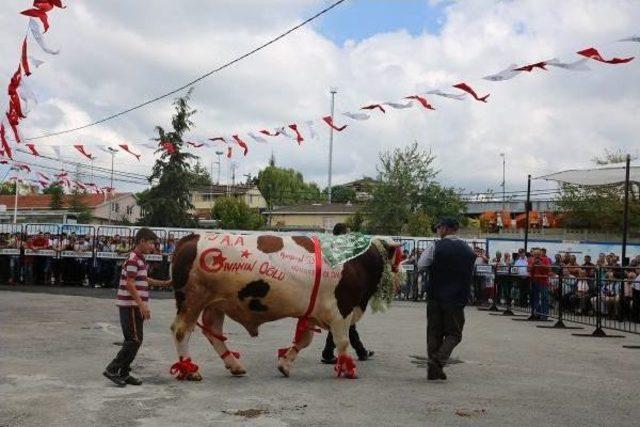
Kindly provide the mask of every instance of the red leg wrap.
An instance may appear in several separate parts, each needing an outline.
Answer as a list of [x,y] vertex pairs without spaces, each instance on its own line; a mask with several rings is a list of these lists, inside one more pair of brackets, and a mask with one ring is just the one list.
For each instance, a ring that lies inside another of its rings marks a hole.
[[191,361],[191,358],[184,358],[180,357],[180,360],[172,365],[170,369],[170,375],[176,375],[177,380],[182,380],[186,379],[189,374],[193,373],[198,372],[199,368],[196,364]]
[[357,377],[356,369],[356,365],[354,360],[352,356],[346,355],[338,355],[337,362],[334,368],[336,372],[338,377],[344,376],[345,378],[354,379]]

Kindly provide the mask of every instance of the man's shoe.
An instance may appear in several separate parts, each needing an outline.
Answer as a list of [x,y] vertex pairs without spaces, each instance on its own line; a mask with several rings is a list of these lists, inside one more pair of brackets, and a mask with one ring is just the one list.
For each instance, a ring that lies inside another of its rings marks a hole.
[[365,351],[365,353],[364,354],[358,355],[358,360],[361,361],[365,361],[371,358],[372,358],[375,353],[374,351]]
[[321,359],[321,362],[324,364],[328,364],[335,365],[337,362],[337,358],[334,356],[328,357],[324,357],[324,355]]
[[427,380],[446,380],[447,377],[443,370],[441,365],[437,362],[433,361],[428,361],[428,367]]
[[137,386],[142,385],[142,381],[139,379],[130,375],[128,375],[124,380],[126,384],[131,385]]
[[117,386],[122,387],[126,386],[127,383],[123,377],[118,373],[110,371],[107,368],[103,373],[103,375],[117,385]]

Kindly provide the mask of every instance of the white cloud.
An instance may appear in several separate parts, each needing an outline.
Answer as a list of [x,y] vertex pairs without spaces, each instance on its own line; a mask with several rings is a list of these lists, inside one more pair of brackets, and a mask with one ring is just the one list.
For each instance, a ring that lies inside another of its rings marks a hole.
[[[328,88],[337,85],[336,111],[354,110],[368,102],[396,100],[404,96],[465,79],[483,93],[491,92],[488,104],[430,98],[437,111],[414,110],[390,111],[383,116],[374,111],[372,121],[352,123],[346,131],[335,135],[334,183],[374,174],[378,151],[404,145],[414,140],[434,150],[443,183],[478,191],[497,186],[501,179],[500,152],[507,152],[507,184],[512,189],[523,189],[528,172],[535,176],[565,168],[585,166],[606,147],[637,151],[640,69],[637,60],[627,65],[609,66],[590,61],[591,72],[573,73],[559,69],[523,73],[511,81],[494,83],[478,79],[514,63],[524,63],[555,57],[572,61],[577,50],[594,45],[606,56],[638,55],[638,43],[607,43],[638,32],[640,5],[635,1],[565,0],[561,2],[548,0],[496,1],[485,0],[448,3],[441,33],[413,36],[404,31],[380,34],[365,40],[336,45],[309,26],[256,55],[202,82],[196,88],[192,102],[198,110],[194,139],[277,126],[326,115],[329,108]],[[70,4],[67,9],[51,12],[50,44],[63,50],[32,75],[32,86],[42,101],[23,126],[24,135],[36,135],[86,123],[162,93],[240,54],[275,35],[328,2],[316,0],[152,2],[115,1]],[[301,148],[280,138],[267,145],[252,144],[247,159],[238,159],[241,174],[258,172],[273,151],[280,164],[301,170],[307,179],[326,185],[328,128],[318,126],[319,140],[305,142]],[[171,105],[169,99],[110,122],[70,135],[44,140],[40,143],[142,143],[154,136],[153,126],[170,124]],[[20,16],[4,13],[0,18],[0,52],[3,58],[19,58],[19,45],[26,23]],[[118,162],[118,168],[141,173],[150,170],[153,152],[144,149],[143,163],[123,154]],[[25,8],[24,1],[11,0],[2,5],[5,12]],[[95,164],[107,165],[110,159],[104,155]],[[202,159],[208,166],[213,149]],[[0,72],[7,77],[12,71],[10,66]],[[324,18],[341,12],[339,7]]]

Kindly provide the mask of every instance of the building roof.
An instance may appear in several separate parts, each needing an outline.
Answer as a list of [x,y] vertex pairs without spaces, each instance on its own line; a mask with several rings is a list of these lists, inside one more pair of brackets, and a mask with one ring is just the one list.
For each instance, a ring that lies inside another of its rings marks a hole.
[[224,185],[202,186],[190,188],[192,193],[217,194],[227,194],[227,192],[234,194],[244,194],[252,190],[258,190],[257,186],[253,184],[250,185],[241,184],[237,185]]
[[353,190],[359,191],[364,189],[368,189],[380,183],[376,179],[368,177],[363,177],[363,178],[353,181],[338,185],[340,186],[355,189]]
[[275,208],[270,211],[264,212],[264,214],[272,215],[285,215],[304,214],[308,215],[321,214],[348,214],[346,215],[355,214],[358,206],[351,204],[342,204],[338,203],[326,204],[321,204],[305,204],[297,205]]
[[[20,195],[18,198],[18,210],[50,210],[51,195],[45,194],[39,194],[35,195]],[[107,200],[105,195],[101,194],[82,194],[80,198],[81,203],[92,209],[103,203]],[[5,205],[7,209],[14,209],[14,205],[15,195],[0,195],[0,205]],[[72,196],[70,195],[63,195],[63,208],[69,208]],[[115,193],[113,200],[117,200],[132,194],[133,193]]]

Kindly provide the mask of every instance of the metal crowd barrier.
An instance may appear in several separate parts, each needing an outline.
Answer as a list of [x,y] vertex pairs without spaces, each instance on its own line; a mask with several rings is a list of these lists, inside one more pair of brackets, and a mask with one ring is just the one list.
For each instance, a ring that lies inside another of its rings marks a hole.
[[[576,327],[569,327],[564,324],[564,320],[594,328],[593,333],[573,334],[579,336],[616,337],[620,336],[605,333],[604,329],[640,334],[640,267],[586,267],[577,266],[549,267],[553,274],[547,277],[549,284],[544,284],[544,277],[519,274],[518,267],[481,265],[476,267],[474,274],[474,286],[480,280],[493,280],[489,298],[486,293],[479,299],[472,289],[472,304],[485,305],[481,309],[494,312],[498,315],[522,317],[514,320],[540,322],[556,320],[553,326],[541,325],[537,327],[564,329],[583,329]],[[513,312],[525,313],[529,316],[517,315]]]

